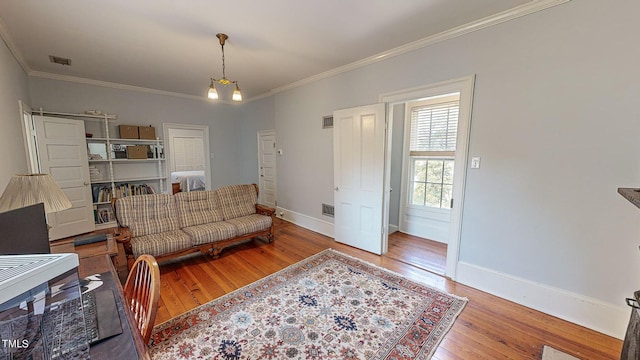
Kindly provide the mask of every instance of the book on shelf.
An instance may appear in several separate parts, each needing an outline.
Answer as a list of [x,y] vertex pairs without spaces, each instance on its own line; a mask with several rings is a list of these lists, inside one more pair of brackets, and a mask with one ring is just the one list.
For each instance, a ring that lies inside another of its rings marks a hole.
[[137,184],[123,183],[115,186],[113,190],[111,186],[98,185],[93,187],[92,192],[94,203],[110,202],[113,197],[118,198],[135,195],[154,194],[155,192],[152,187],[146,184]]
[[114,196],[117,198],[135,195],[154,194],[154,191],[152,187],[146,184],[141,184],[137,185],[126,183],[117,185],[114,192]]
[[94,219],[96,224],[102,224],[111,222],[115,221],[115,217],[110,207],[99,207],[95,209],[94,210]]

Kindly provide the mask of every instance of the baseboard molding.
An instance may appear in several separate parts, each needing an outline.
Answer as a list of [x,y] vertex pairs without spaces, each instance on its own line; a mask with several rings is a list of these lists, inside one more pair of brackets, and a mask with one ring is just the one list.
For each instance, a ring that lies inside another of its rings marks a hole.
[[389,229],[388,233],[391,234],[395,232],[399,231],[399,227],[397,225],[389,224],[388,227],[388,231]]
[[334,238],[334,224],[327,221],[325,221],[315,218],[293,211],[281,207],[277,207],[276,212],[276,217],[280,218],[287,221],[291,222],[297,225],[321,234],[329,237]]
[[[564,290],[499,272],[460,261],[457,266],[456,281],[491,294],[562,319],[594,330],[619,339],[623,339],[625,334],[630,312],[629,308],[625,306],[620,306]],[[334,224],[283,208],[278,207],[276,211],[277,217],[334,239]],[[397,231],[397,226],[389,225],[389,232]]]
[[456,281],[461,283],[542,312],[619,339],[623,339],[630,314],[630,308],[609,303],[564,290],[499,272],[460,261],[457,267]]

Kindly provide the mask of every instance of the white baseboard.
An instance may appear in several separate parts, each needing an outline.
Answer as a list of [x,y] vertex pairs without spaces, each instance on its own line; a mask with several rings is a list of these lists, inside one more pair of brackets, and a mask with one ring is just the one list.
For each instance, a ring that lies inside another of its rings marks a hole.
[[334,238],[334,224],[327,221],[325,221],[315,218],[283,208],[277,206],[276,213],[277,217],[288,221],[300,226],[321,234],[329,237]]
[[389,232],[387,233],[391,234],[395,232],[399,231],[399,227],[397,225],[389,224],[388,228],[389,230]]
[[619,339],[623,339],[626,331],[631,309],[625,305],[620,306],[564,290],[499,272],[460,261],[457,266],[456,281],[461,283],[528,307]]
[[[594,330],[623,340],[630,313],[630,308],[620,304],[620,306],[564,290],[499,272],[460,261],[457,266],[456,281],[458,282],[539,311]],[[334,239],[334,224],[283,208],[277,207],[276,216],[290,222]],[[397,226],[389,225],[389,232],[397,231]]]

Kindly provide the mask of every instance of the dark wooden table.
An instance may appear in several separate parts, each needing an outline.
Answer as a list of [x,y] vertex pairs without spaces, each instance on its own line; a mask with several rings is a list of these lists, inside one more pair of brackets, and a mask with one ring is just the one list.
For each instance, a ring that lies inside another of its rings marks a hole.
[[117,243],[112,234],[107,234],[107,239],[103,241],[77,246],[74,245],[74,238],[69,238],[50,242],[50,248],[52,253],[77,253],[80,259],[96,257],[96,256],[109,255],[114,261],[118,253]]
[[111,256],[107,254],[101,256],[87,257],[81,258],[78,271],[80,278],[99,273],[103,276],[104,286],[111,287],[119,303],[118,307],[120,311],[123,333],[114,337],[105,340],[91,346],[91,359],[117,359],[132,358],[128,355],[134,350],[136,351],[139,359],[150,359],[150,356],[134,321],[132,313],[126,305],[123,289],[113,265]]
[[104,282],[103,286],[111,288],[116,296],[124,333],[91,345],[91,359],[111,359],[130,358],[132,353],[137,353],[139,359],[150,359],[146,347],[134,321],[132,313],[126,305],[123,289],[116,271],[118,250],[116,241],[112,236],[108,236],[107,240],[75,247],[72,239],[61,240],[52,242],[50,246],[52,253],[76,253],[79,257],[78,276],[82,278],[95,274],[101,274]]

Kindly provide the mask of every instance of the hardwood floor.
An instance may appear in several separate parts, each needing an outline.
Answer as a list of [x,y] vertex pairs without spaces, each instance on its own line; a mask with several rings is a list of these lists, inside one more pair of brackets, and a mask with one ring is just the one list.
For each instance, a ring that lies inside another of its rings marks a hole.
[[[206,302],[239,288],[327,248],[332,248],[399,273],[437,288],[469,299],[468,304],[440,345],[433,358],[437,360],[454,359],[540,359],[543,345],[548,345],[582,359],[618,359],[622,345],[621,341],[576,325],[451,281],[443,277],[387,256],[378,256],[335,242],[329,238],[276,218],[276,240],[270,244],[257,240],[224,250],[218,260],[205,256],[199,256],[161,265],[161,296],[156,325]],[[400,251],[408,252],[407,256],[414,255],[415,250],[408,248]]]
[[385,256],[395,260],[400,261],[443,276],[446,272],[446,261],[447,245],[445,244],[399,232],[395,232],[389,235],[388,251]]

